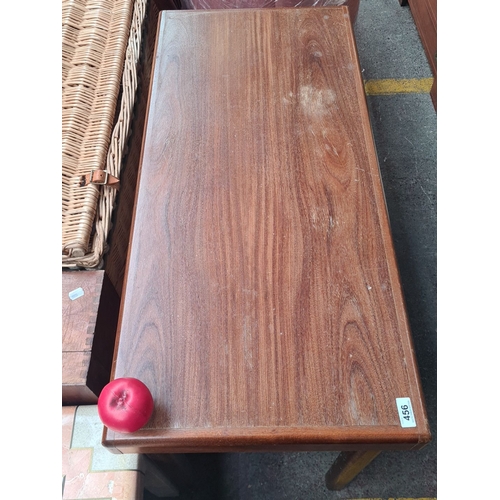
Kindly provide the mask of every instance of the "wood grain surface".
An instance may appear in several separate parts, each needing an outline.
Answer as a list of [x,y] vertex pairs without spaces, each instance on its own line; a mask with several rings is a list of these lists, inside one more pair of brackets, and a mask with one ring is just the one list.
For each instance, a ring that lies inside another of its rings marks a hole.
[[408,2],[424,49],[431,69],[434,76],[434,83],[431,92],[431,96],[435,108],[437,111],[437,0],[409,0]]
[[322,7],[326,5],[343,5],[348,6],[351,23],[355,23],[359,9],[359,4],[360,0],[273,0],[183,0],[180,2],[190,9],[203,9],[252,8],[289,8]]
[[418,1],[414,0],[410,0],[408,3],[422,42],[429,64],[434,75],[437,75],[437,0],[422,0]]
[[[129,436],[106,430],[102,443],[115,451],[149,453],[203,451],[303,449],[410,448],[423,446],[430,438],[417,369],[397,269],[354,39],[346,7],[331,8],[162,12],[161,17],[129,255],[115,353],[113,377],[135,376],[150,386],[155,402],[154,414],[145,428]],[[411,397],[417,428],[401,428],[395,398]]]
[[[110,379],[119,307],[119,298],[104,270],[88,271],[62,271],[62,405],[96,404],[101,390]],[[73,300],[69,296],[69,292],[82,288],[83,295]]]

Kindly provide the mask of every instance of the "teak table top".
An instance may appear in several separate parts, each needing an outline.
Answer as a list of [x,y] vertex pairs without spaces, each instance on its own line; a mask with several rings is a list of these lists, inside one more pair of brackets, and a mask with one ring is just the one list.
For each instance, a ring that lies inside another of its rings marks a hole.
[[[160,453],[289,450],[405,449],[422,447],[431,438],[399,278],[353,33],[345,7],[321,8],[200,11],[165,11],[161,14],[135,210],[112,377],[138,377],[150,387],[156,405],[148,425],[132,435],[105,430],[102,443],[117,452]],[[395,398],[411,399],[416,427],[402,427]]]

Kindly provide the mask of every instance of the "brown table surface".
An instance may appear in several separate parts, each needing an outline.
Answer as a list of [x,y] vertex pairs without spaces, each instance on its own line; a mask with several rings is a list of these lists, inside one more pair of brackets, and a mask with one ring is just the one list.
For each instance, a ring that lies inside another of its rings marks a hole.
[[[353,33],[345,6],[323,8],[199,11],[164,11],[161,15],[129,255],[112,374],[114,378],[129,376],[143,380],[152,390],[156,408],[149,423],[139,431],[128,435],[105,430],[102,444],[117,452],[167,453],[244,451],[409,449],[422,447],[431,439],[395,257]],[[410,397],[417,426],[402,428],[395,400]]]

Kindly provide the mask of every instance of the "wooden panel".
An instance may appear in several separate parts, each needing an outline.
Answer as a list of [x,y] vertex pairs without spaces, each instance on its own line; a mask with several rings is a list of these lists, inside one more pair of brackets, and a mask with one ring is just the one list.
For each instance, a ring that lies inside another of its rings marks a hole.
[[[62,312],[63,324],[62,337],[63,351],[83,352],[91,350],[103,280],[104,276],[104,271],[72,272],[62,272]],[[79,288],[82,288],[84,295],[72,301],[69,296],[70,292]]]
[[97,404],[97,396],[87,385],[87,380],[88,368],[90,364],[90,351],[85,352],[82,351],[78,352],[62,352],[62,405],[79,404]]
[[[119,299],[104,271],[70,271],[62,273],[62,404],[67,405],[96,403],[101,389],[110,379],[112,356],[118,315]],[[84,295],[74,300],[70,299],[69,292],[82,288]]]
[[109,250],[104,256],[106,274],[110,279],[117,293],[121,296],[130,235],[133,208],[135,200],[138,170],[144,131],[144,125],[147,109],[148,95],[158,23],[159,9],[173,9],[172,0],[158,0],[147,3],[147,11],[144,22],[143,40],[138,71],[137,95],[129,140],[127,146],[127,153],[124,159],[120,177],[120,187],[113,212],[113,226],[108,237]]
[[409,5],[430,66],[435,78],[434,84],[431,90],[431,97],[437,110],[437,0],[408,0]]
[[298,7],[302,8],[307,7],[322,7],[326,5],[333,5],[334,3],[338,5],[344,5],[348,7],[351,21],[354,24],[356,20],[359,8],[359,0],[338,0],[333,2],[330,0],[274,0],[273,4],[276,8],[285,7]]
[[356,20],[359,7],[359,0],[325,0],[181,0],[189,9],[214,9],[237,8],[287,8],[321,7],[335,3],[337,5],[344,5],[348,7],[352,23],[354,24]]
[[437,0],[409,0],[408,2],[425,51],[431,67],[433,74],[437,75]]
[[230,8],[234,9],[249,8],[274,8],[275,6],[273,0],[182,0],[187,9],[225,9]]
[[[430,437],[395,258],[353,34],[346,7],[324,8],[162,12],[149,107],[113,371],[113,377],[132,376],[143,380],[152,390],[156,408],[147,427],[131,435],[106,431],[103,443],[116,451],[144,453],[297,449],[411,448],[423,446]],[[407,396],[412,400],[418,427],[402,429],[394,398]]]

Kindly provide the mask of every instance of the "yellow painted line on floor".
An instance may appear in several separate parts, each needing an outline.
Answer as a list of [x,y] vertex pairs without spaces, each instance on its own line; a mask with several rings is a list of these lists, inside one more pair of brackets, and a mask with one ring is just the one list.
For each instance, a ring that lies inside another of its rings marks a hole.
[[385,79],[367,80],[364,82],[365,88],[366,95],[385,95],[396,94],[419,93],[429,93],[433,84],[434,78],[413,79]]
[[356,499],[352,498],[347,500],[437,500],[437,498],[433,498],[423,497],[415,498],[399,497],[395,498],[392,497],[387,499],[381,498],[358,498]]

